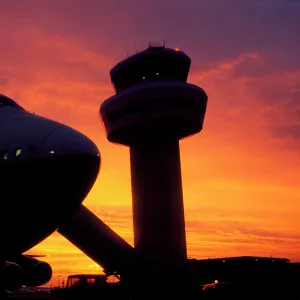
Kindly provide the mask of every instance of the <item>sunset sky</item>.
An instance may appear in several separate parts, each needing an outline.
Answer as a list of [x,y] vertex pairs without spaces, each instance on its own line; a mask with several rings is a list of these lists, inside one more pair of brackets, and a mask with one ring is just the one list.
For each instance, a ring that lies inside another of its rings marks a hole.
[[[129,242],[133,242],[129,161],[129,148],[108,143],[99,116],[99,105],[113,93],[108,71],[119,61],[147,47],[149,41],[165,42],[168,47],[178,47],[192,58],[192,67],[188,81],[204,88],[209,96],[203,132],[181,142],[181,150],[188,256],[198,258],[251,255],[286,257],[294,261],[300,260],[300,46],[299,39],[300,17],[300,1],[281,0],[112,0],[10,0],[1,2],[0,19],[0,93],[8,95],[28,110],[66,124],[84,133],[98,145],[102,156],[102,164],[98,179],[84,204]],[[56,232],[29,252],[46,255],[54,270],[53,285],[59,276],[75,273],[99,272],[100,268]]]

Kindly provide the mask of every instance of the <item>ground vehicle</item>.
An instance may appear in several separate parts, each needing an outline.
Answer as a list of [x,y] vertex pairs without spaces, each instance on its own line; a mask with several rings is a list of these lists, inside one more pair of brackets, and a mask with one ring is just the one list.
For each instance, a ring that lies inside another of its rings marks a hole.
[[96,274],[78,274],[74,275],[69,275],[65,288],[60,288],[53,290],[53,292],[56,298],[65,300],[70,299],[126,299],[126,294],[119,281],[117,277],[113,278],[103,274],[94,275]]

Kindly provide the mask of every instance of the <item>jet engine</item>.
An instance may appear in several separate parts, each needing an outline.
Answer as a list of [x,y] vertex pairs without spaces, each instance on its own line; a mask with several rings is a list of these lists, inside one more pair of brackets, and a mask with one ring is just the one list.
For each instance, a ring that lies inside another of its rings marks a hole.
[[52,276],[52,270],[51,266],[47,263],[25,255],[21,255],[13,260],[17,263],[23,268],[24,272],[23,283],[26,286],[38,286],[46,284],[51,278]]
[[24,271],[21,266],[17,264],[12,262],[6,261],[2,267],[0,269],[0,282],[1,290],[7,293],[12,293],[17,291],[21,289],[23,285],[24,275]]

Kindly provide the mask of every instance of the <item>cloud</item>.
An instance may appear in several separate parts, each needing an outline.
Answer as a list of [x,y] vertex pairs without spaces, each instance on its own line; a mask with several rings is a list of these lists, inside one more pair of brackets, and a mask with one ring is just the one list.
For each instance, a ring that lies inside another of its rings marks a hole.
[[[100,52],[119,60],[122,52],[126,56],[126,49],[133,53],[136,49],[145,48],[150,39],[163,41],[165,38],[170,46],[180,46],[195,58],[194,65],[197,69],[224,58],[229,59],[247,51],[257,50],[268,55],[268,65],[280,68],[294,69],[299,67],[299,46],[296,42],[300,6],[299,2],[283,1],[247,1],[229,0],[225,2],[219,0],[215,1],[175,0],[171,6],[168,2],[139,0],[130,1],[124,7],[122,0],[87,1],[79,0],[67,0],[62,2],[57,0],[47,1],[27,1],[25,6],[20,0],[4,4],[1,12],[4,22],[9,20],[10,15],[14,15],[16,20],[15,26],[29,26],[38,28],[48,35],[58,34],[63,38],[76,38],[79,44],[84,45],[96,52]],[[117,41],[117,45],[113,42]]]
[[[300,75],[299,71],[283,71],[277,70],[276,73],[268,72],[263,72],[264,57],[258,52],[246,52],[239,55],[232,59],[220,61],[210,69],[204,70],[200,70],[191,75],[189,80],[204,87],[209,96],[207,113],[203,132],[209,131],[211,136],[216,135],[220,138],[221,134],[228,141],[234,141],[236,147],[240,146],[245,147],[245,143],[249,142],[249,148],[260,143],[262,149],[270,146],[270,141],[277,143],[276,147],[284,147],[294,151],[299,147],[299,141],[298,136],[299,132],[300,108],[299,99]],[[236,139],[242,135],[247,136],[247,139]],[[220,120],[227,126],[219,127]],[[261,68],[262,72],[258,72]]]
[[276,136],[279,138],[291,138],[300,142],[300,125],[285,125],[281,126],[278,126],[278,128],[274,128],[274,136]]
[[259,100],[259,106],[262,112],[262,116],[266,119],[268,130],[271,136],[278,140],[284,141],[286,147],[299,147],[299,141],[300,109],[300,94],[298,90],[300,85],[300,74],[299,70],[294,72],[286,72],[277,74],[277,79],[273,76],[267,77],[263,77],[260,82],[258,77],[256,80],[258,88],[256,92]]
[[100,53],[96,53],[74,42],[72,38],[64,39],[56,35],[46,35],[37,28],[26,27],[21,31],[13,31],[8,34],[0,30],[0,34],[4,34],[7,47],[1,47],[0,64],[0,83],[1,93],[5,94],[19,102],[24,108],[54,120],[62,121],[68,125],[78,128],[85,126],[87,119],[93,119],[99,123],[98,111],[100,102],[113,94],[113,89],[109,81],[108,69],[111,64],[110,59]]
[[[214,77],[214,88],[226,73],[230,73],[228,80],[238,80],[242,77],[255,77],[254,87],[263,75],[292,71],[300,67],[299,46],[296,42],[298,18],[300,7],[298,2],[274,1],[213,1],[209,2],[189,0],[185,1],[177,0],[172,2],[172,6],[157,0],[149,2],[144,0],[132,1],[120,9],[121,0],[89,1],[72,0],[60,1],[27,1],[25,6],[22,1],[15,0],[9,3],[4,4],[0,13],[3,26],[1,31],[2,43],[1,51],[3,74],[9,70],[9,74],[0,77],[4,89],[21,100],[25,93],[19,86],[17,93],[14,87],[21,84],[33,89],[27,98],[39,98],[39,103],[46,99],[50,101],[48,92],[52,90],[51,97],[57,96],[61,102],[73,102],[89,96],[93,99],[97,97],[101,101],[113,93],[109,80],[108,72],[115,62],[125,56],[127,51],[133,53],[138,49],[146,47],[149,39],[164,40],[167,36],[167,45],[179,46],[193,58],[192,74],[219,71],[219,78]],[[232,101],[240,101],[244,106],[245,102],[236,97],[231,97],[230,107],[226,101],[217,101],[220,107],[232,110]],[[235,91],[228,90],[226,98]],[[228,69],[231,63],[235,63],[233,69]],[[90,100],[83,103],[93,102]]]
[[[273,255],[275,257],[286,257],[295,260],[299,260],[299,256],[293,250],[300,247],[300,237],[297,231],[287,233],[283,228],[277,227],[274,221],[266,222],[265,218],[258,213],[254,214],[249,218],[248,213],[238,213],[228,210],[221,214],[219,208],[207,210],[203,209],[190,212],[186,222],[189,251],[189,255],[200,258],[250,255],[265,256]],[[196,218],[197,213],[202,217]]]

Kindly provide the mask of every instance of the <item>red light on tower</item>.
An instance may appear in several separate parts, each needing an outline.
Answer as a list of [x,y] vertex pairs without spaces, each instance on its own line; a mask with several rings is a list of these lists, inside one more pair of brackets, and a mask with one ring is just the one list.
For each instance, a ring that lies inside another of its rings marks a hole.
[[173,50],[178,51],[179,51],[179,48],[176,48]]

